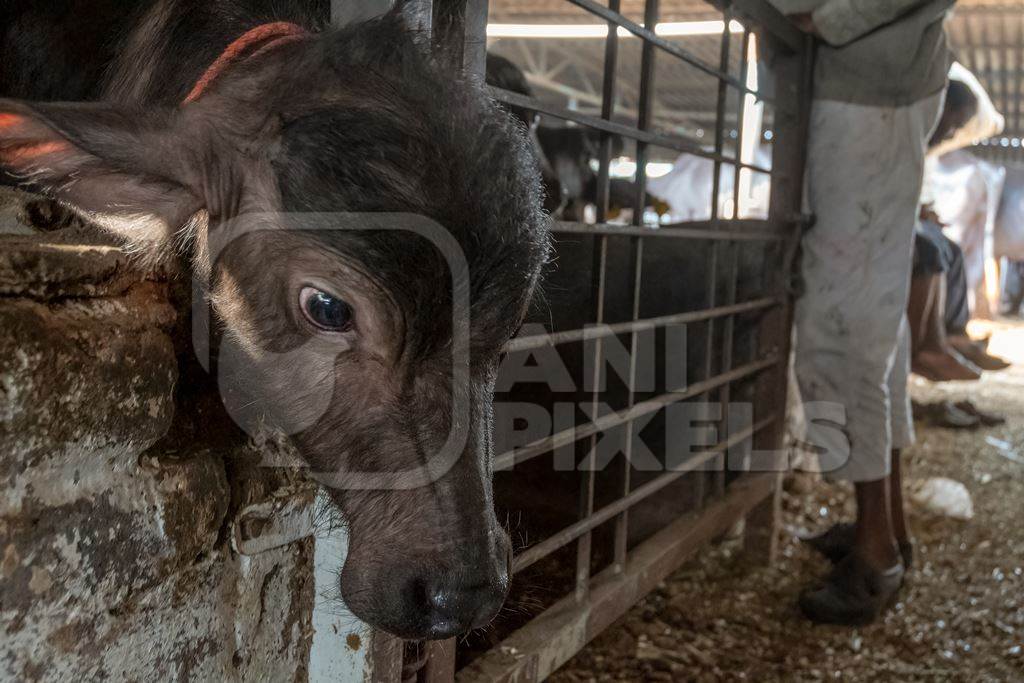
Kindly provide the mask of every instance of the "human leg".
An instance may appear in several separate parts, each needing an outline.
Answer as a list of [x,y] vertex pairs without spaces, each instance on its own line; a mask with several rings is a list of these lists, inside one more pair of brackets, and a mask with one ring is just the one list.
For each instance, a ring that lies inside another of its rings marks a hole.
[[[891,457],[894,442],[893,400],[905,396],[906,372],[894,373],[909,292],[912,237],[923,165],[923,144],[938,108],[938,101],[896,110],[816,102],[809,151],[809,200],[819,220],[803,239],[803,272],[806,294],[796,305],[796,371],[804,400],[839,406],[844,417],[843,428],[817,444],[823,453],[822,466],[829,478],[854,482],[858,509],[852,550],[821,588],[803,594],[800,607],[812,620],[848,624],[865,623],[875,618],[902,582],[903,567],[898,554],[891,507]],[[890,382],[904,383],[904,395],[895,396]]]

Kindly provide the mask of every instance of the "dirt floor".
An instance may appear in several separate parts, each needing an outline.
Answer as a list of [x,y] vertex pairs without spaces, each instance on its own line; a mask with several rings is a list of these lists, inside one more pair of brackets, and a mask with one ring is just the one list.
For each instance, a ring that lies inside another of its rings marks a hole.
[[735,542],[728,542],[692,561],[549,679],[556,682],[621,680],[638,681],[810,681],[814,680],[915,681],[1024,681],[1024,325],[996,324],[991,350],[1016,362],[1010,371],[989,374],[979,383],[941,386],[915,380],[912,391],[916,402],[969,398],[981,408],[1000,412],[1009,419],[1006,425],[970,431],[957,431],[918,424],[919,443],[907,454],[907,477],[912,488],[930,477],[946,477],[963,483],[972,496],[975,517],[966,522],[935,514],[913,502],[910,508],[917,558],[899,602],[879,623],[863,629],[814,626],[801,617],[794,603],[802,587],[826,571],[827,564],[796,540],[796,534],[822,529],[839,519],[849,519],[852,510],[849,492],[805,474],[789,478],[784,503],[785,532],[780,561],[772,568],[754,565],[742,556]]

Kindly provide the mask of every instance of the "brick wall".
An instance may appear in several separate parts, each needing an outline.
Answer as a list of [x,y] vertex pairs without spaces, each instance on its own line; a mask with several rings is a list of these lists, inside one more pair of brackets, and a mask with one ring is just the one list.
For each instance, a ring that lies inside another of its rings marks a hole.
[[235,546],[235,518],[297,493],[312,500],[308,487],[296,473],[256,467],[257,457],[219,410],[217,395],[191,353],[180,304],[183,277],[173,277],[173,269],[141,271],[123,252],[75,229],[40,235],[0,235],[0,632],[0,680],[275,681],[316,680],[309,670],[345,653],[351,678],[361,679],[370,639],[355,637],[365,628],[339,607],[318,621],[331,624],[330,640],[312,660],[314,604],[323,597],[315,582],[316,540],[302,534],[243,555]]

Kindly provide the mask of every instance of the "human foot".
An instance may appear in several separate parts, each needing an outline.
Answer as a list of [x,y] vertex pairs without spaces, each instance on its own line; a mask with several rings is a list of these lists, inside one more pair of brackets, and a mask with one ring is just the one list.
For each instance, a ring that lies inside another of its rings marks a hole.
[[981,376],[981,369],[950,348],[944,350],[922,349],[916,352],[912,359],[912,371],[917,374],[933,382],[978,380]]
[[998,371],[1008,368],[1012,364],[1001,358],[987,353],[983,344],[976,342],[965,336],[951,336],[947,338],[950,345],[967,360],[973,363],[983,371]]
[[[836,523],[821,534],[800,538],[801,541],[822,555],[834,564],[839,564],[854,551],[856,528],[854,523]],[[912,567],[914,555],[913,542],[909,540],[898,541],[899,552],[905,569]]]
[[900,562],[886,569],[881,570],[875,569],[855,552],[850,554],[838,564],[820,587],[806,591],[799,597],[799,607],[806,617],[815,622],[851,626],[862,626],[875,621],[882,612],[895,598],[903,582],[904,568]]

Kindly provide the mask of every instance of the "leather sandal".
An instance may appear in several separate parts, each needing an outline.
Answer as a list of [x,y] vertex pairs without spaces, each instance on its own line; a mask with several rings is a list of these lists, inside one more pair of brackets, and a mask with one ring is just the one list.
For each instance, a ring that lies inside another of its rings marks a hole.
[[982,426],[998,426],[1006,423],[1006,418],[1001,415],[981,410],[969,400],[963,400],[954,404],[957,409],[965,413],[976,417]]

